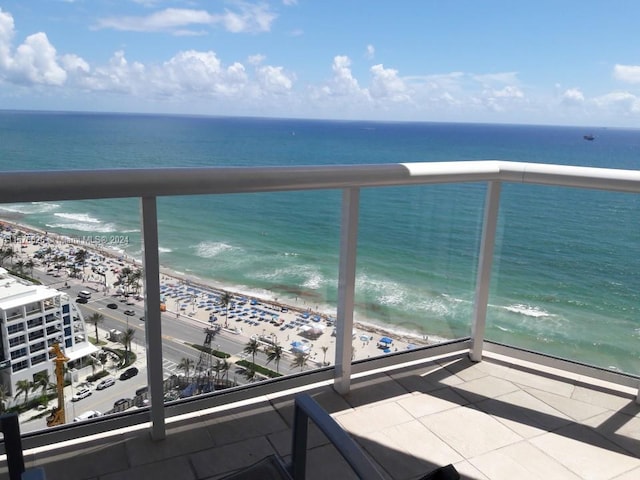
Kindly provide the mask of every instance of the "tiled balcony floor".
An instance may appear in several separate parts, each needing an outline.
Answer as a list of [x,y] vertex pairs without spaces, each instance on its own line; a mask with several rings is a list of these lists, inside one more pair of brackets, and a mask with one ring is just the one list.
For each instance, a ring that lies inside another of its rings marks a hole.
[[[512,365],[497,357],[474,364],[463,354],[435,361],[360,377],[353,381],[351,392],[343,398],[329,386],[315,388],[309,392],[353,437],[371,457],[386,478],[402,480],[416,479],[436,466],[453,463],[465,479],[597,479],[636,480],[640,478],[640,409],[631,390],[574,376],[570,380],[558,372],[533,370],[526,365]],[[46,452],[26,453],[27,464],[44,466],[49,480],[74,480],[215,479],[276,452],[284,456],[289,454],[294,394],[279,394],[253,399],[257,403],[214,413],[205,413],[168,425],[166,441],[152,442],[146,429]],[[356,478],[331,445],[312,426],[310,430],[308,478],[340,480]]]

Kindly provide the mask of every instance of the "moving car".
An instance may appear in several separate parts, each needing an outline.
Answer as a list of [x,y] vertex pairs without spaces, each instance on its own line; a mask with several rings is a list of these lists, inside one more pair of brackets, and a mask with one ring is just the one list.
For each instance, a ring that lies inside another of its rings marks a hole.
[[112,309],[117,309],[118,307],[119,306],[115,303],[109,303],[108,305],[107,303],[107,308]]
[[92,294],[91,293],[90,291],[86,290],[82,290],[78,293],[78,297],[81,298],[90,299]]
[[117,408],[122,405],[129,402],[129,399],[122,398],[114,402],[114,405],[113,403],[114,408]]
[[126,315],[131,316],[135,315],[135,312],[132,310],[125,310],[124,313]]
[[109,387],[115,384],[115,379],[110,377],[100,381],[96,387],[97,390],[101,390]]
[[76,392],[72,397],[72,401],[76,402],[89,396],[92,394],[91,390],[85,388]]
[[131,367],[124,371],[120,376],[120,380],[126,380],[135,376],[138,374],[138,369],[135,367]]
[[77,299],[76,297],[76,302],[81,304],[85,304],[88,303],[88,299],[82,297],[78,297]]

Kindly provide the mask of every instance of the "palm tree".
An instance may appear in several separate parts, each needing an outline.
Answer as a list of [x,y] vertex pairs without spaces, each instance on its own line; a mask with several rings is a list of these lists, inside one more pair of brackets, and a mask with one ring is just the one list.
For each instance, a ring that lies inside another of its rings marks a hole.
[[120,343],[124,346],[125,350],[125,365],[129,357],[129,353],[131,344],[136,332],[133,328],[127,328],[120,338]]
[[138,268],[130,274],[129,279],[129,283],[133,285],[133,290],[135,295],[138,295],[141,285],[140,286],[140,281],[143,276],[143,270]]
[[250,367],[246,369],[244,373],[245,378],[250,382],[252,382],[255,380],[256,376],[256,372],[254,368],[252,367]]
[[29,258],[25,263],[25,268],[28,269],[31,276],[33,275],[33,269],[35,265],[35,264],[32,258]]
[[228,326],[228,310],[229,304],[232,300],[232,296],[229,292],[225,291],[222,295],[220,299],[221,303],[225,306],[225,328],[229,327]]
[[184,371],[187,378],[189,377],[189,374],[194,365],[194,360],[190,358],[184,357],[183,357],[177,367],[180,370]]
[[25,380],[18,380],[16,383],[16,388],[15,397],[17,398],[24,393],[25,399],[23,405],[26,405],[28,398],[29,392],[32,388],[33,383],[28,380],[24,379]]
[[6,410],[6,402],[8,398],[8,391],[6,387],[2,384],[0,384],[0,413],[4,413]]
[[41,389],[41,401],[42,405],[46,406],[48,401],[47,395],[47,391],[57,385],[50,381],[50,375],[47,371],[47,373],[42,373],[37,376],[37,380],[34,384],[32,388],[35,392],[37,389]]
[[83,268],[83,272],[84,272],[86,265],[86,261],[89,255],[88,251],[83,249],[79,249],[75,254],[75,259],[74,257],[75,263],[81,264]]
[[326,359],[326,355],[329,347],[325,345],[323,345],[322,344],[321,349],[323,352],[323,365],[325,365],[327,364]]
[[22,260],[17,261],[14,266],[16,271],[17,271],[22,274],[24,273],[25,266],[25,262]]
[[4,262],[7,258],[11,258],[12,259],[15,255],[15,253],[12,247],[8,247],[6,248],[2,248],[0,251],[0,265],[5,263]]
[[274,360],[276,367],[276,372],[279,373],[279,363],[283,355],[283,349],[277,342],[267,348],[267,364]]
[[122,287],[125,293],[125,297],[128,291],[130,284],[130,276],[132,272],[131,267],[123,267],[120,271],[118,275],[117,281],[116,283]]
[[253,339],[251,339],[246,345],[244,349],[244,352],[252,355],[252,362],[255,366],[255,356],[259,351],[260,346],[257,340]]
[[98,343],[98,324],[102,323],[104,321],[104,317],[101,313],[95,312],[87,318],[87,322],[95,326],[95,333],[96,343]]
[[221,379],[227,378],[228,380],[228,374],[230,367],[230,365],[225,358],[220,361],[221,363],[221,368],[220,368],[222,375],[221,374]]
[[308,355],[305,354],[301,352],[297,352],[295,355],[294,359],[291,364],[291,367],[295,368],[300,366],[301,372],[307,363]]

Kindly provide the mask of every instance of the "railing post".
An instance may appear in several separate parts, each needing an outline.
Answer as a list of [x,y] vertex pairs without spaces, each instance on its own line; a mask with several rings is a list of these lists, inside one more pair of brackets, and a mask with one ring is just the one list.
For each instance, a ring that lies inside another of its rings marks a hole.
[[342,206],[342,212],[340,239],[340,248],[338,294],[337,316],[336,321],[336,347],[334,388],[339,394],[343,395],[349,392],[351,371],[354,299],[358,225],[359,213],[359,198],[360,190],[356,188],[343,189]]
[[494,250],[500,198],[501,183],[497,181],[491,181],[488,185],[486,197],[481,244],[479,256],[474,307],[473,314],[471,339],[470,358],[474,361],[481,361],[486,324],[486,317]]
[[160,278],[158,244],[157,205],[155,197],[143,197],[141,201],[142,213],[142,229],[145,309],[147,372],[147,378],[151,402],[151,437],[155,440],[162,440],[166,436],[164,411],[163,364],[160,301]]

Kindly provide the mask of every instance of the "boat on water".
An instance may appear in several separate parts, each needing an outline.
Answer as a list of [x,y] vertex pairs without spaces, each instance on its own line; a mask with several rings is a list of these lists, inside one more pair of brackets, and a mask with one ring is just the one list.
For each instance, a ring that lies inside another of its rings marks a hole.
[[587,134],[583,136],[584,139],[589,141],[593,141],[595,138],[595,136],[591,134]]

